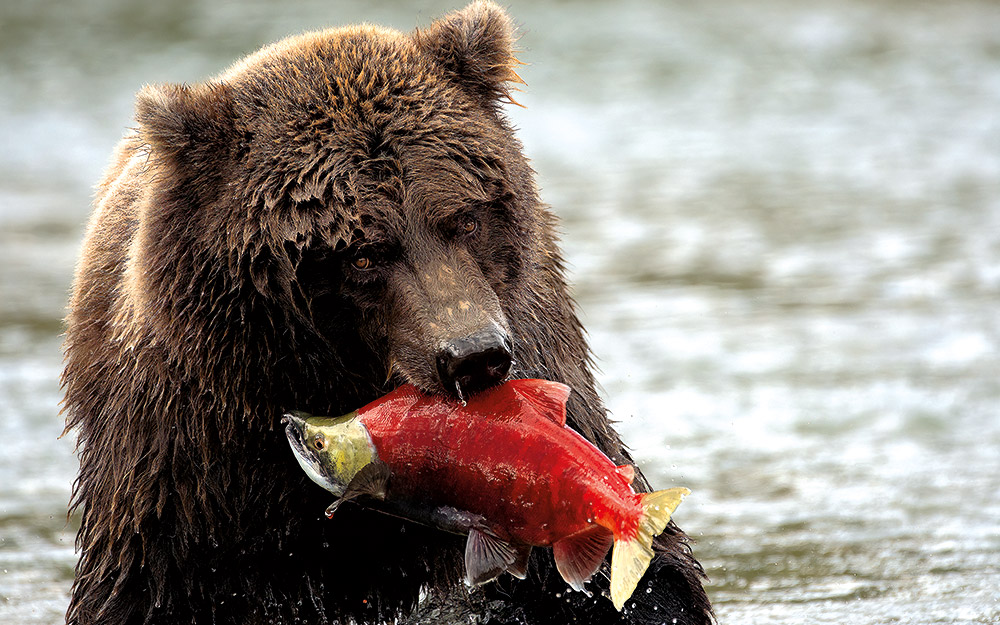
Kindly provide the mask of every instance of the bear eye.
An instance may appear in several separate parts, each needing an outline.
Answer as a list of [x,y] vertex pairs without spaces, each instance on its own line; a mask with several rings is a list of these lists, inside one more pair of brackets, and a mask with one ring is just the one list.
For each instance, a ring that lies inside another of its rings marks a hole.
[[374,266],[374,262],[368,257],[363,256],[359,256],[353,260],[351,264],[354,268],[358,270],[365,271],[372,269]]
[[318,451],[322,451],[326,445],[325,437],[321,434],[316,434],[313,438],[313,445]]
[[457,233],[466,236],[473,234],[479,229],[479,222],[473,215],[464,215],[459,221],[457,225]]

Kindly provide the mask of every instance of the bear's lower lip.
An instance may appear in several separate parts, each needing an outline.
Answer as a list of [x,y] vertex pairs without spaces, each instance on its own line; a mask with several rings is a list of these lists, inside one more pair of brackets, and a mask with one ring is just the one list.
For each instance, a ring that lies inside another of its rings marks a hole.
[[[483,386],[469,385],[460,381],[455,382],[456,386],[446,389],[440,379],[436,379],[432,385],[426,385],[414,380],[408,380],[404,375],[395,375],[384,388],[377,397],[372,397],[361,405],[366,404],[377,399],[382,396],[389,393],[406,384],[411,384],[417,387],[420,391],[429,395],[448,397],[464,401],[478,394],[505,382],[515,379],[521,379],[528,377],[517,367],[516,363],[512,362],[504,375],[498,375],[493,383]],[[356,406],[350,409],[360,408]]]

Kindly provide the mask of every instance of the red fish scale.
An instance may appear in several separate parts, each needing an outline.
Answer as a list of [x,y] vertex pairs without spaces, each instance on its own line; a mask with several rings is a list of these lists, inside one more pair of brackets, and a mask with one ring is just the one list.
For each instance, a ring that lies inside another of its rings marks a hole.
[[635,535],[640,509],[639,498],[604,454],[574,431],[537,412],[534,405],[511,390],[509,384],[478,395],[464,407],[445,399],[423,395],[411,387],[404,387],[363,408],[358,415],[370,433],[381,460],[391,468],[393,496],[432,506],[446,505],[478,514],[495,524],[492,529],[507,540],[535,545],[548,545],[597,523],[613,531],[617,537],[629,539]]

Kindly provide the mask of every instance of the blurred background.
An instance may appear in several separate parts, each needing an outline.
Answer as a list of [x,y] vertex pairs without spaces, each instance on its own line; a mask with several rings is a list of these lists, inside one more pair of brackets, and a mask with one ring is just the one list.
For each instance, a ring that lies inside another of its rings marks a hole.
[[[711,578],[709,589],[722,623],[995,623],[1000,621],[1000,32],[1000,4],[984,1],[792,0],[689,2],[514,0],[507,5],[521,27],[525,109],[508,109],[536,169],[543,196],[560,216],[576,294],[601,370],[604,397],[653,484],[689,486],[694,493],[675,514]],[[53,1],[3,0],[0,14],[0,622],[51,625],[62,620],[72,579],[75,520],[65,516],[76,467],[73,435],[60,437],[61,321],[93,186],[131,118],[133,95],[146,82],[193,82],[209,77],[263,44],[305,30],[366,20],[408,31],[461,4],[461,0],[363,3],[325,0],[137,3],[122,0]]]

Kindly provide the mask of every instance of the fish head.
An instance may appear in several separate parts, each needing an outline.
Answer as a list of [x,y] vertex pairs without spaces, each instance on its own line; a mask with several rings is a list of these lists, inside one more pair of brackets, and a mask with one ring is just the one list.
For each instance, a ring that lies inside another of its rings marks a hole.
[[286,436],[300,466],[315,483],[338,496],[342,496],[351,480],[363,467],[377,460],[377,454],[369,433],[355,411],[339,417],[318,417],[300,412],[285,414],[282,422],[286,424]]

